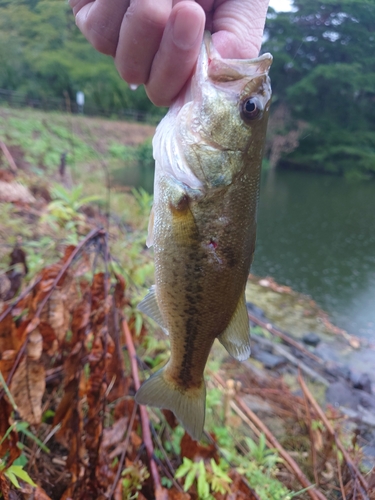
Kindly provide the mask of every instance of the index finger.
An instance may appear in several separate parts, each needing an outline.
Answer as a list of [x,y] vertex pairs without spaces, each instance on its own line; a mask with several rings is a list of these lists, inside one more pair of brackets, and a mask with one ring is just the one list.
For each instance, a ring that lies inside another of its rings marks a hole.
[[87,39],[94,47],[98,51],[108,55],[115,56],[118,42],[120,29],[123,18],[130,4],[130,0],[97,0],[93,1],[85,0],[68,0],[75,16],[77,26]]

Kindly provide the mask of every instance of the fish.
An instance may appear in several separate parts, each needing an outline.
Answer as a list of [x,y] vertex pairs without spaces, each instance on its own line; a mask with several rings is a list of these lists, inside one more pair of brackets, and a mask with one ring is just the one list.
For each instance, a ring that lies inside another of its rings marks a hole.
[[158,126],[153,139],[153,151],[155,162],[154,199],[149,224],[147,246],[154,246],[155,284],[137,307],[158,323],[170,338],[170,358],[166,365],[142,384],[134,397],[137,403],[171,410],[194,440],[200,440],[204,429],[206,393],[204,371],[214,340],[218,339],[232,357],[242,361],[250,356],[250,330],[245,297],[245,288],[255,249],[257,209],[260,185],[260,174],[271,96],[270,80],[268,74],[273,57],[268,53],[251,60],[223,59],[215,48],[210,35],[206,33],[193,75]]

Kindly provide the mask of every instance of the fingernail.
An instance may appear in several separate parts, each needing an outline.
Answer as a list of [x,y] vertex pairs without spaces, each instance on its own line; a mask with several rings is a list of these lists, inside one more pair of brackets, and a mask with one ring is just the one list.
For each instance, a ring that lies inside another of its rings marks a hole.
[[198,37],[201,38],[201,23],[196,12],[191,11],[185,11],[184,9],[180,9],[177,13],[173,25],[173,39],[176,45],[180,48],[184,50],[190,49],[192,47],[196,44]]

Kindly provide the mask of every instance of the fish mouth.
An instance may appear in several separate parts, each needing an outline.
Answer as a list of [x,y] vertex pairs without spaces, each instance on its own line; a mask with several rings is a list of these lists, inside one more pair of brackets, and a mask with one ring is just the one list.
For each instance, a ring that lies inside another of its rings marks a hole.
[[206,32],[200,55],[201,63],[198,67],[203,68],[206,72],[207,77],[213,82],[227,82],[240,80],[244,78],[267,76],[273,60],[271,53],[266,53],[256,58],[250,59],[226,59],[222,58],[216,49],[213,44],[211,35]]
[[233,86],[237,82],[246,78],[263,78],[270,88],[268,75],[273,59],[271,53],[266,53],[256,58],[250,59],[223,59],[213,44],[211,34],[206,30],[194,74],[185,87],[176,102],[176,108],[181,109],[185,103],[195,100],[199,100],[202,96],[202,82],[210,80],[213,85],[219,85],[222,83],[233,82]]

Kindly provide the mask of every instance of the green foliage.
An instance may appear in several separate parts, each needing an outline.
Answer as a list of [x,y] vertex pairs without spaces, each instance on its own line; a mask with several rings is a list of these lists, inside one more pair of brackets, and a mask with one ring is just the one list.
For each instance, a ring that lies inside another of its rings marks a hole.
[[101,197],[96,195],[82,197],[83,188],[81,184],[69,191],[61,185],[57,184],[52,187],[51,192],[53,199],[48,205],[46,214],[42,218],[42,222],[45,222],[51,226],[57,231],[59,227],[66,229],[69,235],[68,243],[74,244],[78,244],[79,230],[80,225],[84,222],[84,215],[78,211],[85,205],[101,199]]
[[[24,469],[28,462],[27,458],[23,453],[9,465],[7,463],[8,455],[8,451],[4,458],[0,458],[0,470],[9,480],[15,488],[20,489],[21,487],[18,481],[19,479],[28,484],[34,487],[38,486],[33,481],[29,475]],[[29,430],[29,423],[22,421],[16,421],[9,427],[2,437],[0,445],[6,440],[12,431],[16,431],[17,433],[21,433],[28,438],[36,443],[38,447],[48,454],[50,451],[38,437],[34,435],[34,433]],[[1,372],[0,373],[0,385],[4,390],[14,410],[18,410],[17,406]],[[23,449],[23,443],[18,442],[17,445],[19,449]]]
[[149,476],[149,473],[146,467],[141,465],[134,462],[133,464],[123,470],[121,475],[123,479],[122,480],[122,494],[124,500],[130,500],[138,498],[139,492],[142,488],[143,483],[146,481]]
[[375,3],[362,0],[347,0],[343,3],[332,0],[321,0],[314,2],[294,0],[295,12],[277,13],[270,9],[266,27],[268,39],[263,48],[274,54],[274,62],[271,72],[274,96],[274,111],[282,104],[291,114],[291,122],[297,128],[297,120],[301,120],[309,126],[303,131],[296,149],[282,158],[283,164],[344,175],[349,178],[361,179],[375,175],[375,116],[372,110],[375,97],[375,62],[373,55],[375,48],[373,29],[375,22]]
[[11,482],[17,489],[20,489],[21,487],[18,481],[19,478],[26,483],[31,485],[31,486],[35,487],[37,486],[26,471],[23,469],[23,465],[18,465],[17,460],[7,468],[4,462],[0,458],[0,473],[2,470],[4,474]]
[[225,465],[223,463],[217,464],[212,458],[210,462],[210,466],[206,466],[204,460],[202,459],[198,462],[194,462],[184,456],[182,465],[177,470],[175,474],[175,478],[180,478],[185,477],[184,486],[184,491],[188,491],[195,482],[196,484],[198,498],[204,500],[210,500],[214,498],[211,493],[222,493],[220,494],[230,493],[230,489],[229,485],[232,481],[224,469]]
[[152,105],[147,97],[142,86],[133,92],[118,74],[111,58],[98,53],[83,37],[75,24],[73,13],[67,2],[59,0],[36,0],[32,3],[19,0],[0,3],[0,63],[2,70],[0,76],[0,88],[15,90],[25,93],[31,98],[37,98],[45,101],[52,98],[70,98],[74,103],[77,90],[85,91],[85,110],[89,111],[92,106],[108,114],[116,114],[122,109],[130,108],[160,116],[162,112]]
[[34,173],[44,175],[46,170],[50,172],[56,172],[60,163],[61,153],[68,153],[66,160],[68,165],[89,161],[96,158],[97,154],[93,147],[73,132],[70,122],[66,116],[56,113],[47,114],[15,110],[9,111],[4,110],[0,115],[0,139],[7,144],[22,148],[23,159],[30,164]]

